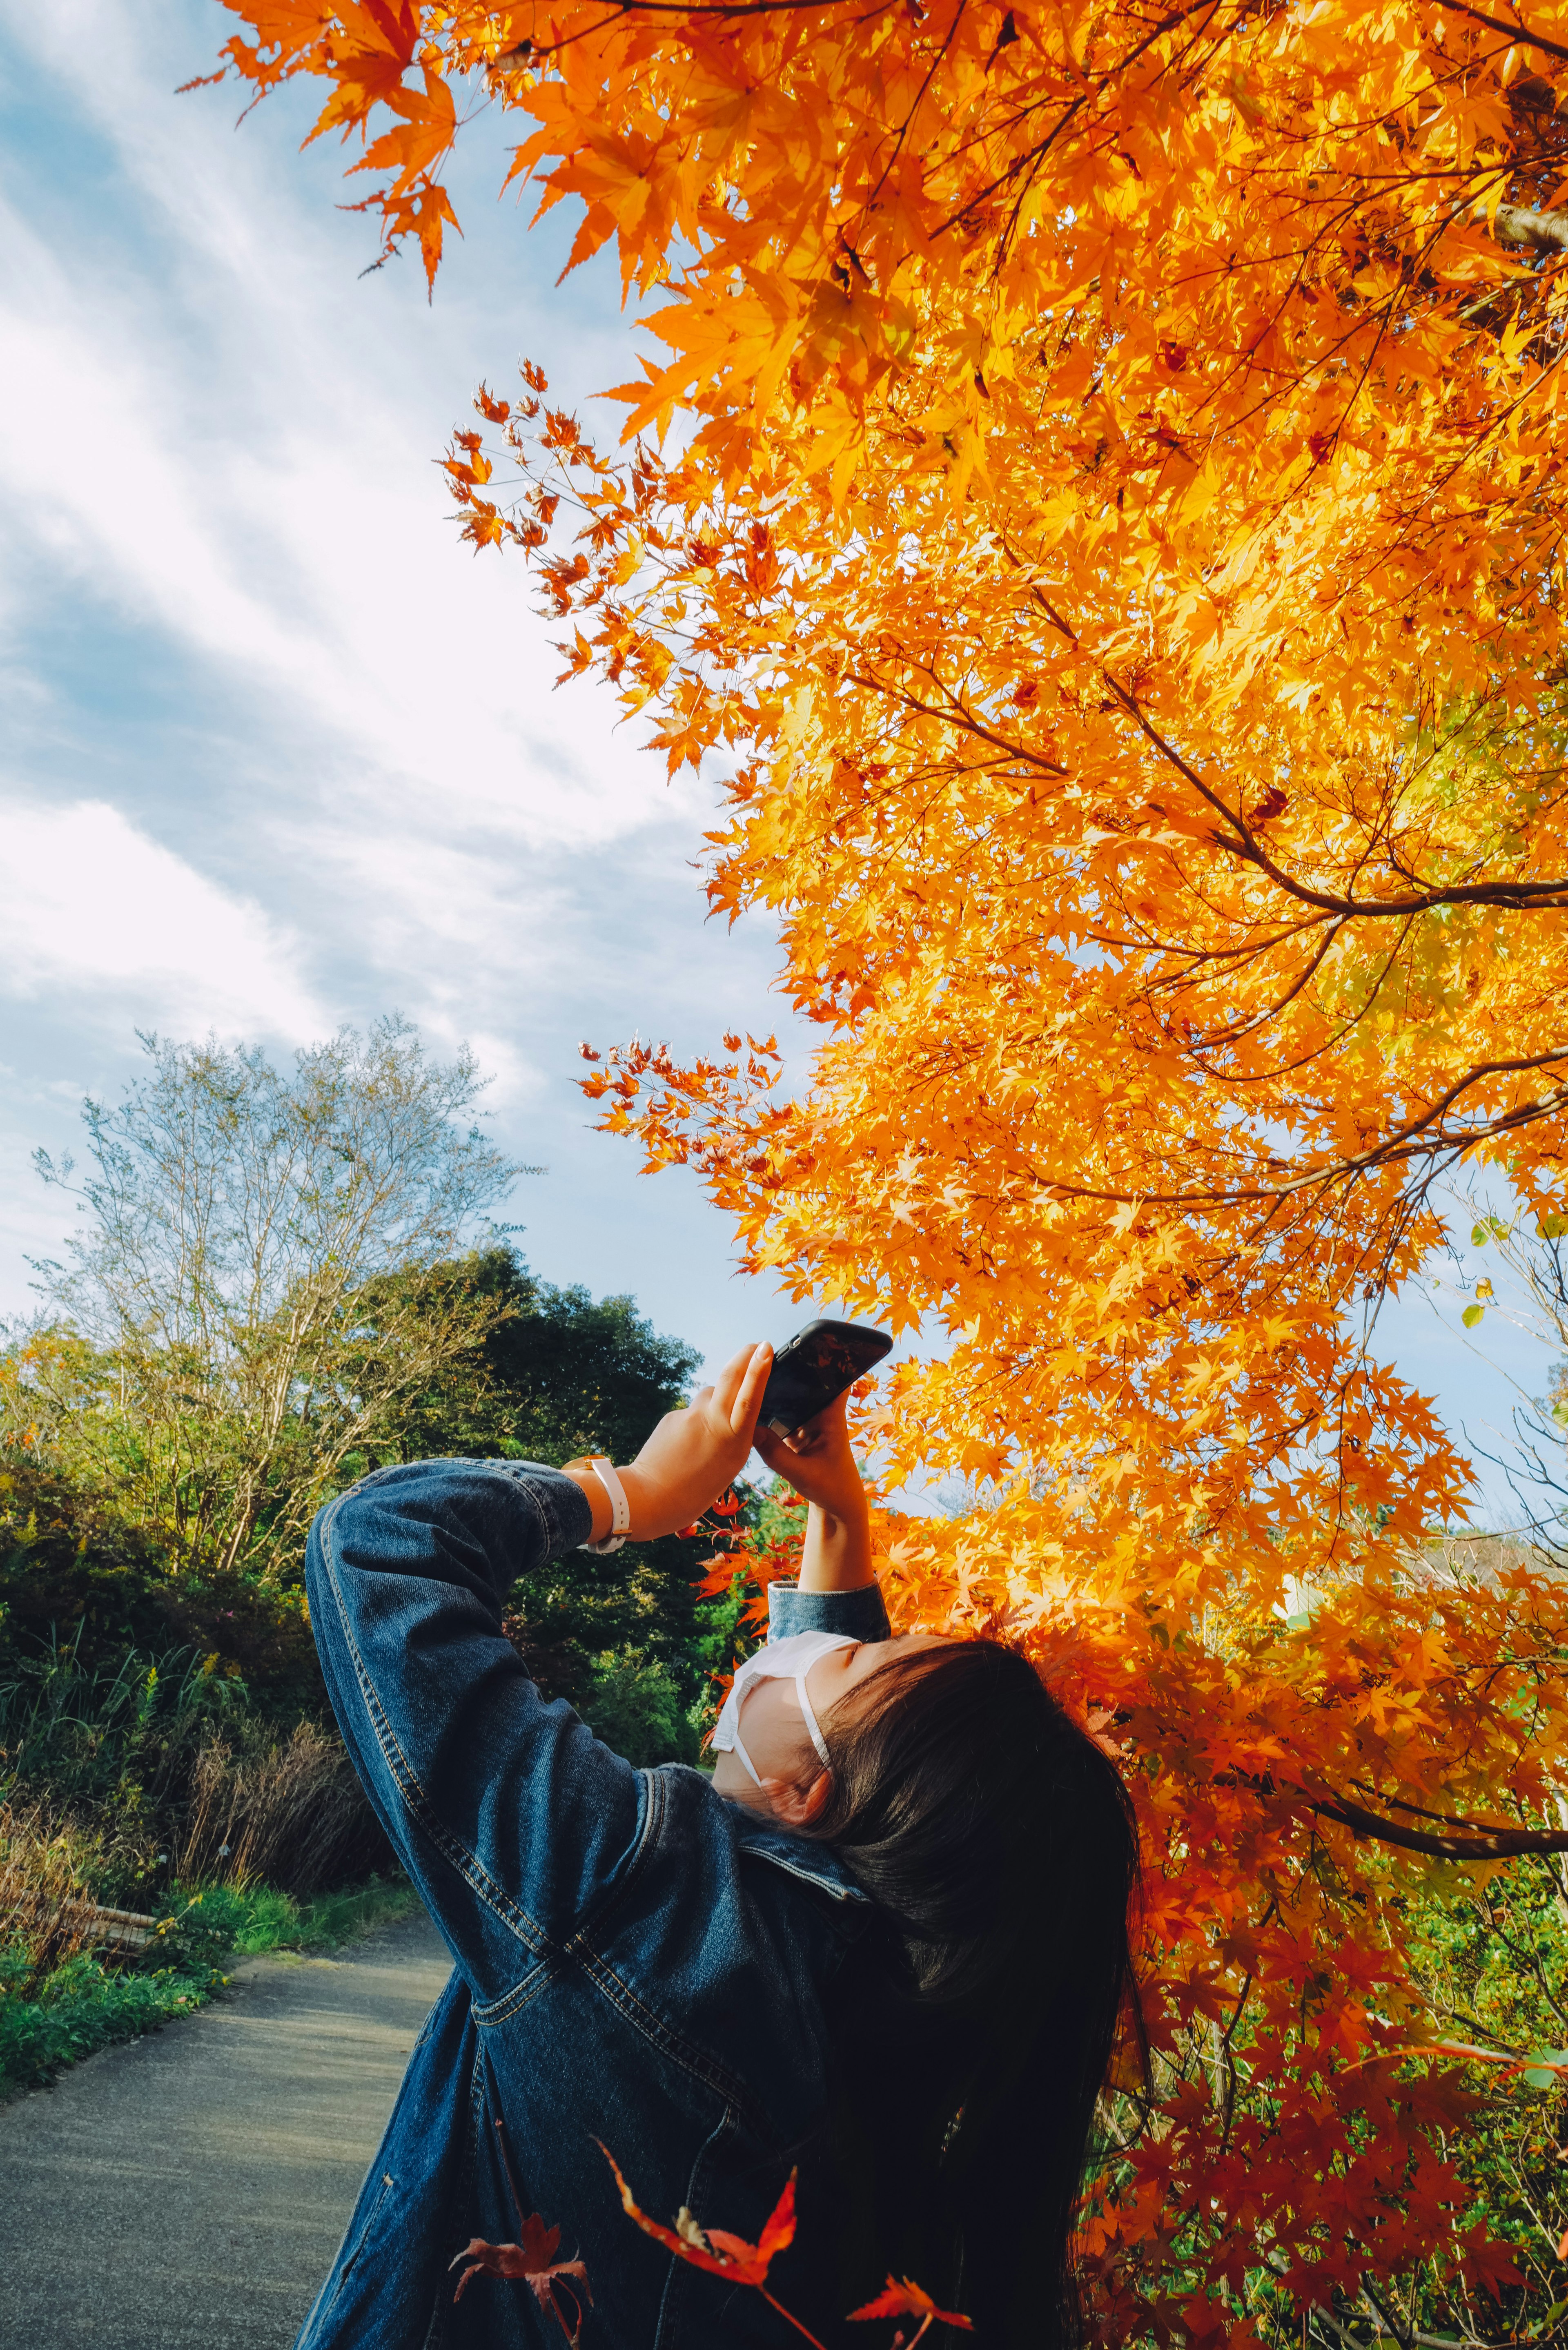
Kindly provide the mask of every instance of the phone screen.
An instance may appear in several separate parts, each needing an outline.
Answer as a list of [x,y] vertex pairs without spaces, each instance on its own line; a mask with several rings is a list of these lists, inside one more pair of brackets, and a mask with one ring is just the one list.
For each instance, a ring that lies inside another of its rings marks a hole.
[[759,1411],[762,1421],[781,1433],[791,1434],[877,1365],[891,1350],[892,1337],[874,1326],[848,1321],[820,1319],[809,1323],[777,1352]]

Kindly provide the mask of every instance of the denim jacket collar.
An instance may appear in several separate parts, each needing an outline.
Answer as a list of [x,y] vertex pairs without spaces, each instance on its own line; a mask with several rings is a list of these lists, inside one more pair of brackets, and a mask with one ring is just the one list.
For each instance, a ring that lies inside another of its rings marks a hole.
[[766,1860],[842,1902],[868,1906],[867,1896],[852,1879],[838,1858],[827,1846],[756,1818],[740,1830],[736,1841],[742,1851]]

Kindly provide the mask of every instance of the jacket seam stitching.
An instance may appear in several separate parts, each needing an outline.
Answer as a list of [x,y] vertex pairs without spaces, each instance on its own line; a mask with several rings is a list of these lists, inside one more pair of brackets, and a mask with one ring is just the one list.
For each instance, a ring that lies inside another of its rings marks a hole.
[[638,1838],[618,1880],[606,1887],[597,1902],[589,1904],[570,1940],[598,1931],[628,1895],[643,1868],[666,1808],[665,1790],[655,1771],[639,1770],[640,1822]]
[[840,1904],[852,1906],[867,1904],[869,1898],[861,1888],[836,1883],[832,1878],[787,1859],[774,1850],[761,1845],[741,1842],[738,1847],[744,1856],[761,1860],[828,1895]]
[[377,1745],[391,1772],[406,1810],[474,1893],[521,1941],[541,1959],[554,1947],[548,1935],[489,1875],[468,1846],[441,1822],[396,1738],[358,1648],[340,1590],[337,1555],[328,1537],[345,1494],[329,1506],[322,1526],[321,1549],[344,1637]]
[[580,1934],[567,1947],[566,1955],[578,1965],[588,1981],[661,2054],[724,2100],[727,2106],[765,2134],[767,2120],[744,2084],[647,2007],[637,1991]]
[[[511,2021],[561,1976],[561,1959],[571,1960],[571,1943],[565,1952],[544,1955],[527,1975],[492,2002],[473,2005],[472,2012],[476,2024],[486,2030]],[[576,1934],[586,1935],[611,1916],[639,1873],[650,1845],[656,1822],[663,1808],[663,1792],[653,1773],[639,1773],[639,1778],[647,1782],[641,1829],[621,1883],[608,1888],[601,1905],[585,1917]]]

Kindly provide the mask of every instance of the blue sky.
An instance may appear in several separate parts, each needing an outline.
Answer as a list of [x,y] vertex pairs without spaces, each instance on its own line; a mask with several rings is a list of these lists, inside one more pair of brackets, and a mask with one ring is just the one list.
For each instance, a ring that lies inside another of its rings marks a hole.
[[[691,777],[671,786],[596,686],[551,687],[558,665],[520,562],[462,549],[433,466],[481,376],[503,389],[529,355],[572,405],[630,372],[630,332],[607,257],[555,286],[574,225],[564,206],[535,232],[513,197],[496,202],[502,138],[488,118],[472,132],[453,182],[465,237],[452,242],[432,304],[411,256],[361,278],[377,248],[371,224],[343,210],[340,149],[298,151],[308,101],[270,101],[236,130],[234,91],[173,92],[209,66],[233,23],[211,0],[52,0],[48,9],[0,0],[0,653],[6,723],[0,743],[0,1315],[27,1306],[26,1255],[58,1245],[61,1207],[31,1173],[32,1147],[69,1148],[82,1094],[113,1095],[137,1065],[136,1028],[255,1037],[277,1051],[397,1007],[441,1050],[471,1041],[487,1071],[498,1137],[548,1174],[522,1183],[509,1211],[545,1276],[633,1293],[656,1323],[720,1357],[751,1335],[785,1336],[799,1316],[769,1285],[735,1278],[731,1232],[682,1175],[639,1179],[632,1151],[589,1130],[576,1044],[642,1033],[694,1051],[731,1025],[781,1026],[768,928],[710,925],[692,864],[712,795]],[[1459,1427],[1505,1429],[1514,1387],[1538,1390],[1551,1354],[1494,1312],[1473,1336],[1423,1295],[1386,1311],[1379,1338]],[[1506,1522],[1507,1490],[1490,1471],[1481,1514]]]
[[571,230],[564,216],[530,237],[514,199],[497,203],[499,140],[480,136],[457,187],[464,227],[431,305],[412,258],[359,277],[378,249],[372,224],[341,210],[340,150],[296,151],[306,112],[286,99],[234,125],[239,99],[226,88],[175,97],[233,26],[208,0],[138,10],[112,0],[65,0],[48,9],[1,6],[4,207],[0,643],[7,715],[0,773],[4,1107],[0,1111],[0,1311],[26,1304],[25,1253],[56,1243],[61,1210],[30,1173],[31,1147],[68,1143],[83,1092],[113,1093],[136,1064],[135,1028],[259,1036],[275,1050],[397,1006],[441,1049],[469,1040],[490,1072],[496,1129],[546,1176],[522,1183],[510,1210],[541,1273],[634,1293],[657,1323],[718,1354],[759,1330],[786,1336],[794,1312],[767,1286],[734,1279],[731,1234],[683,1177],[639,1180],[632,1151],[589,1132],[576,1042],[654,1034],[695,1049],[728,1025],[776,1026],[771,934],[710,925],[692,858],[711,795],[690,779],[672,787],[591,684],[553,691],[559,665],[520,562],[462,549],[434,465],[482,375],[499,385],[531,354],[569,401],[630,371],[613,269],[589,268],[555,290]]

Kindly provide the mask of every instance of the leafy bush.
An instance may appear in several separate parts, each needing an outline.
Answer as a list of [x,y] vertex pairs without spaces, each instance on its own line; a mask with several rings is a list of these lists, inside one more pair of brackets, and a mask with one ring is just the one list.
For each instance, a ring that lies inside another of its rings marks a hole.
[[0,2094],[47,2081],[64,2066],[113,2042],[134,2037],[180,2014],[192,2012],[210,1993],[210,1980],[165,1969],[150,1974],[111,1969],[101,1958],[79,1951],[35,1984],[27,1960],[14,1951],[0,1957]]
[[585,1721],[599,1738],[638,1768],[672,1761],[695,1762],[698,1750],[698,1733],[682,1708],[678,1685],[666,1666],[642,1649],[628,1647],[601,1653],[595,1662],[590,1686],[581,1709]]
[[177,1649],[200,1659],[221,1679],[243,1679],[251,1707],[275,1717],[295,1719],[301,1711],[325,1713],[327,1701],[309,1628],[297,1594],[189,1564],[176,1571],[149,1533],[123,1517],[125,1496],[77,1463],[70,1477],[14,1441],[7,1446],[6,1371],[15,1371],[17,1347],[0,1359],[0,1683],[10,1681],[26,1663],[35,1673],[68,1652],[72,1673],[117,1672],[129,1657],[160,1660]]

